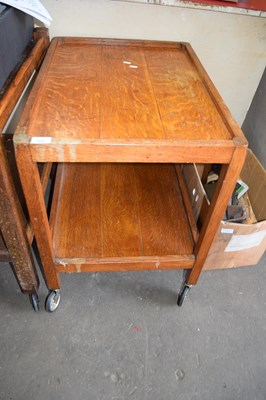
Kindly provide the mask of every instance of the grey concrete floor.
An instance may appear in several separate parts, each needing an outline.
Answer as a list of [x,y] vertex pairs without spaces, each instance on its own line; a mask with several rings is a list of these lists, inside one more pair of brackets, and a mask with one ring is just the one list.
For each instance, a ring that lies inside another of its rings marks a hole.
[[40,289],[41,311],[36,314],[32,310],[27,297],[19,292],[16,282],[8,265],[0,266],[0,400],[51,400],[55,399],[74,400],[235,400],[266,399],[266,256],[258,266],[224,271],[204,272],[198,284],[191,292],[182,308],[176,307],[176,296],[182,281],[182,271],[165,271],[89,274],[61,274],[62,299],[59,309],[53,314],[45,313],[43,304],[47,293],[43,280]]

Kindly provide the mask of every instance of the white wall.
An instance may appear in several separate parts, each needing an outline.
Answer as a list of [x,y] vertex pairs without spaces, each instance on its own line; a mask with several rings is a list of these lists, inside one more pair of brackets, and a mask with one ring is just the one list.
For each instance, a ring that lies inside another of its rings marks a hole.
[[109,0],[41,0],[44,5],[53,17],[53,22],[49,30],[51,36],[73,36],[106,37],[166,40],[186,41],[190,42],[239,124],[241,125],[244,119],[263,72],[266,61],[266,19],[264,18],[235,15],[210,11],[144,4],[129,3]]

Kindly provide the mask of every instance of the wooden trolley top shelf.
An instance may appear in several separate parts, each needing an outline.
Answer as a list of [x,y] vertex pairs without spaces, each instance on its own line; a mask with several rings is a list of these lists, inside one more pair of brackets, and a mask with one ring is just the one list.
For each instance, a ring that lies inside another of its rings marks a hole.
[[123,264],[139,264],[140,268],[144,263],[147,268],[151,267],[164,268],[175,268],[177,262],[183,261],[184,268],[191,266],[194,259],[193,254],[194,242],[183,203],[175,167],[171,164],[98,164],[69,163],[59,165],[54,195],[54,201],[52,209],[51,220],[53,234],[55,260],[65,271],[68,264],[79,265],[97,265],[98,270],[108,265],[114,267]]
[[16,143],[29,143],[34,161],[40,161],[151,162],[180,162],[184,161],[211,162],[229,162],[235,146],[246,146],[244,137],[189,44],[145,41],[73,38],[55,38],[52,42],[25,109],[17,130],[15,139]]

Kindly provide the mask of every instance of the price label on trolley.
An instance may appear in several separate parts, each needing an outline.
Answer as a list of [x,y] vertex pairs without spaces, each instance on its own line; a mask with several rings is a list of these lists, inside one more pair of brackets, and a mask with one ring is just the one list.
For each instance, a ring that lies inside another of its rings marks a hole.
[[33,144],[47,144],[51,143],[52,139],[51,137],[32,137],[30,143]]

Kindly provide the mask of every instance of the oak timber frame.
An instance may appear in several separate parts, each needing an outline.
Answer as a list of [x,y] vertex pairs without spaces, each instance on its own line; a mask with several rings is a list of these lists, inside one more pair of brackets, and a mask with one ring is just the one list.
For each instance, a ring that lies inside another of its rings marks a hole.
[[188,270],[186,285],[196,285],[209,250],[244,163],[247,144],[242,132],[233,119],[231,115],[189,44],[181,43],[118,40],[90,39],[95,44],[133,46],[170,47],[179,46],[186,52],[191,62],[202,80],[204,86],[231,136],[230,140],[171,139],[166,140],[136,139],[132,138],[115,140],[111,138],[102,139],[88,138],[68,138],[52,136],[47,132],[48,141],[34,141],[28,134],[29,117],[37,95],[41,95],[42,86],[46,71],[50,64],[55,50],[55,41],[51,47],[50,52],[44,60],[44,65],[39,74],[35,88],[32,92],[21,119],[15,137],[17,163],[35,236],[43,265],[48,288],[53,290],[60,289],[59,272],[118,271],[144,269],[158,269],[158,257],[107,257],[103,259],[81,259],[78,255],[72,259],[57,259],[54,252],[53,237],[57,205],[60,200],[60,194],[57,189],[54,194],[55,202],[49,221],[46,209],[41,181],[37,166],[38,162],[49,163],[163,163],[179,164],[186,163],[200,163],[207,164],[218,163],[222,165],[217,186],[201,230],[197,232],[196,223],[193,219],[193,215],[179,165],[176,169],[183,200],[194,242],[193,254],[159,257],[159,269],[184,269]]

